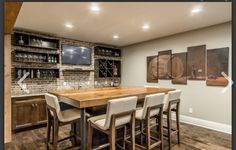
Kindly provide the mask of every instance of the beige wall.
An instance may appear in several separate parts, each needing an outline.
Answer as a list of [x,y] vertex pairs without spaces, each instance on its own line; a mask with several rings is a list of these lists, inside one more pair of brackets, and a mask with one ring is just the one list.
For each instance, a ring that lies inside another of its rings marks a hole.
[[5,143],[11,142],[12,138],[11,119],[11,37],[10,33],[8,36],[7,33],[4,37],[4,60],[5,58],[4,67],[4,103],[4,130],[5,140],[4,138]]
[[[146,79],[146,56],[157,55],[158,51],[172,49],[172,53],[182,52],[186,52],[188,46],[192,46],[206,44],[207,49],[225,47],[230,47],[229,74],[231,77],[231,53],[232,55],[231,46],[231,22],[222,24],[213,26],[202,29],[197,30],[174,35],[167,37],[145,42],[126,47],[123,48],[122,55],[122,85],[140,85],[142,86],[147,84]],[[181,89],[183,90],[181,105],[181,114],[184,115],[197,118],[206,120],[231,125],[231,89],[227,90],[224,94],[221,93],[222,87],[206,86],[205,81],[188,81],[187,85],[177,85],[171,84],[171,80],[159,80],[158,86],[165,87],[169,87]],[[191,115],[189,112],[189,108],[193,108],[193,112]]]

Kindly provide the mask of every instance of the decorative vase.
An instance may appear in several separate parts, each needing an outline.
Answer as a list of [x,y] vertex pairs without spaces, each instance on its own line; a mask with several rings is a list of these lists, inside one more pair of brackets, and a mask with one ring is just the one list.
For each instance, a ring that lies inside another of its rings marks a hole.
[[18,44],[23,45],[24,43],[23,36],[20,36],[20,38],[18,42]]

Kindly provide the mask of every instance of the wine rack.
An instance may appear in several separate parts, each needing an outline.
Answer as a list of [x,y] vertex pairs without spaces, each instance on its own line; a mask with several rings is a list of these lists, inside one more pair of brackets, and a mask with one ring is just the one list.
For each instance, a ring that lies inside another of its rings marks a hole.
[[120,71],[121,65],[120,61],[116,60],[100,59],[96,59],[95,64],[95,68],[97,68],[96,73],[96,77],[100,78],[104,78],[109,77],[107,78],[116,77],[120,77]]

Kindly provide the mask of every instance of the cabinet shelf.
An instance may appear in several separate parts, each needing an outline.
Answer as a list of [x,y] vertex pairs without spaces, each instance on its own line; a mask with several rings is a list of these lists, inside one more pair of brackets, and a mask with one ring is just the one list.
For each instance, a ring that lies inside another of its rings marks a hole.
[[26,33],[23,33],[15,32],[13,36],[14,37],[13,44],[16,46],[30,47],[37,48],[48,49],[55,50],[59,49],[59,40],[57,39],[49,38],[38,36],[31,35]]
[[15,62],[30,63],[36,63],[53,64],[58,64],[59,62],[59,54],[52,54],[36,52],[23,51],[15,50],[13,53],[13,59]]
[[93,72],[95,70],[91,69],[84,69],[76,68],[74,69],[62,69],[62,71],[75,71],[88,72]]
[[94,49],[94,51],[95,55],[99,56],[103,56],[116,57],[121,57],[121,50],[116,48],[112,48],[101,46],[96,46]]
[[40,68],[20,68],[16,67],[15,70],[15,79],[19,79],[23,77],[26,73],[30,73],[29,74],[26,78],[27,80],[31,79],[29,80],[37,80],[35,79],[39,80],[50,79],[55,79],[59,78],[59,69],[55,69],[51,68],[50,69]]

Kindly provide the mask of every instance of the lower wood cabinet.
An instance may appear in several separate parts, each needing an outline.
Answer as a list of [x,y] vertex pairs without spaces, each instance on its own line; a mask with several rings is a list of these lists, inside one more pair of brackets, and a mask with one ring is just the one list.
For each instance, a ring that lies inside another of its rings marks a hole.
[[32,96],[30,97],[12,98],[12,124],[13,130],[21,129],[24,128],[37,125],[46,123],[46,102],[44,98],[44,96]]

